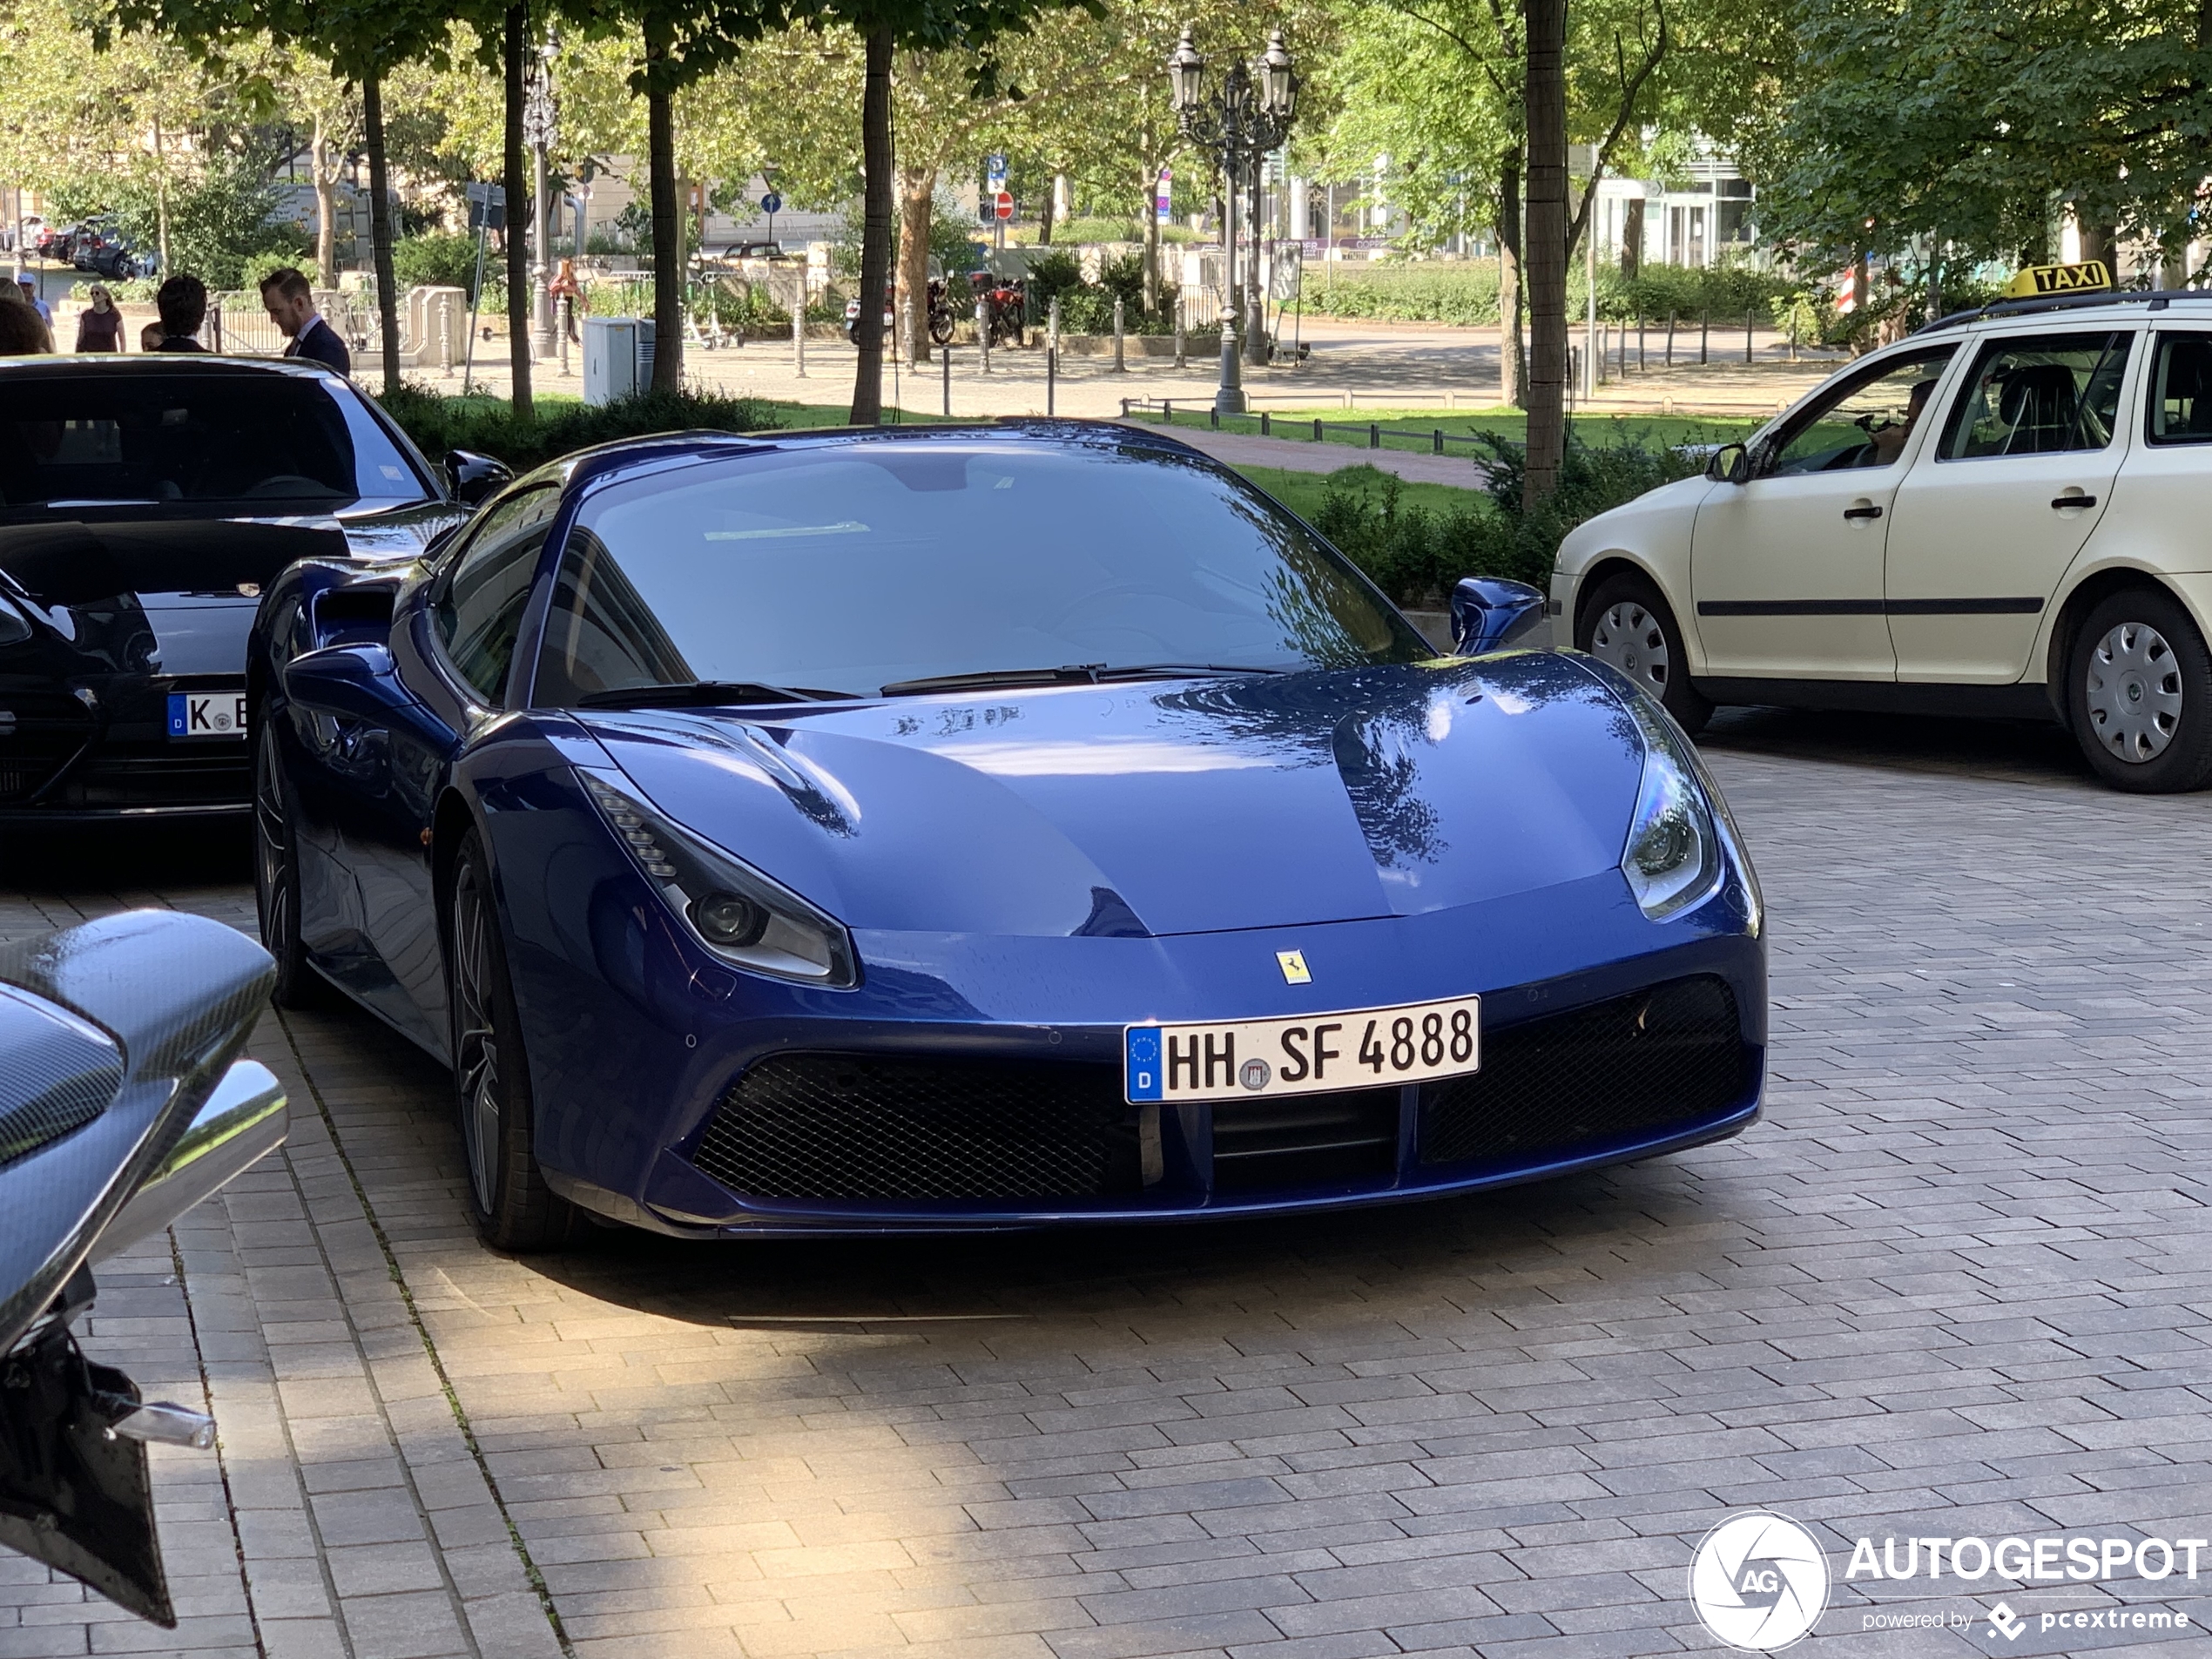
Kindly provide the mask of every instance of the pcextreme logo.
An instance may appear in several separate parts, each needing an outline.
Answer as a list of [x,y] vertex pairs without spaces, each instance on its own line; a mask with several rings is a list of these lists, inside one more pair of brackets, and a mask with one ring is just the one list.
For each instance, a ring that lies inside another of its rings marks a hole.
[[1752,1511],[1728,1516],[1710,1530],[1696,1547],[1689,1574],[1689,1597],[1708,1631],[1728,1647],[1748,1651],[1773,1651],[1792,1644],[1811,1631],[1827,1607],[1831,1580],[1824,1554],[1813,1536],[1797,1523],[1771,1512]]

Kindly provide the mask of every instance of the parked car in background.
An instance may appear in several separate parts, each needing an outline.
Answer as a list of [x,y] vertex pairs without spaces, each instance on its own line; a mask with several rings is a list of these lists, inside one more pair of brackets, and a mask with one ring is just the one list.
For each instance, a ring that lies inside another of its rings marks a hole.
[[68,263],[71,256],[71,247],[78,227],[74,225],[47,224],[39,230],[33,249],[39,257],[57,262]]
[[2212,597],[2204,526],[2212,477],[2212,294],[2178,291],[2021,298],[1947,318],[1845,368],[1743,443],[1723,447],[1703,475],[1678,481],[1577,526],[1562,542],[1551,585],[1552,612],[1568,620],[1575,643],[1637,679],[1694,732],[1716,705],[1741,704],[2052,720],[2069,728],[2092,770],[2113,787],[2150,793],[2198,789],[2212,780]]
[[210,1450],[216,1424],[193,1406],[145,1401],[129,1376],[83,1353],[72,1329],[93,1305],[101,1264],[129,1245],[158,1234],[282,1142],[287,1101],[275,1076],[241,1055],[273,978],[267,954],[234,929],[202,916],[140,909],[0,947],[0,1543],[57,1569],[142,1617],[172,1629],[177,1622],[156,1526],[145,1447],[152,1441]]
[[262,590],[296,558],[369,560],[410,556],[508,475],[496,462],[453,455],[447,475],[429,464],[374,401],[320,366],[184,354],[130,354],[0,360],[0,820],[245,813],[249,786],[245,642]]
[[46,229],[47,221],[43,214],[30,213],[23,215],[19,220],[0,225],[0,249],[11,253],[20,248],[28,253],[37,247],[38,236]]

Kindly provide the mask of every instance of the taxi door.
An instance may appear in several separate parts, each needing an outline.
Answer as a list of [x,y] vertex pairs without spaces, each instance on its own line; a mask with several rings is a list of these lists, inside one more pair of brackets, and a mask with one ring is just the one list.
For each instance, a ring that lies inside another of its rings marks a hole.
[[2129,443],[2118,418],[2138,330],[2112,324],[2066,327],[2048,324],[1986,337],[1951,397],[1938,439],[1898,489],[1888,543],[1885,593],[1899,680],[1991,685],[2021,679],[2049,597],[2106,509]]
[[1959,346],[1954,341],[1889,354],[1837,381],[1763,447],[1748,482],[1714,487],[1700,506],[1692,532],[1691,589],[1706,677],[1824,680],[1890,680],[1896,664],[1885,615],[1884,565],[1890,505],[1920,439],[1917,418]]

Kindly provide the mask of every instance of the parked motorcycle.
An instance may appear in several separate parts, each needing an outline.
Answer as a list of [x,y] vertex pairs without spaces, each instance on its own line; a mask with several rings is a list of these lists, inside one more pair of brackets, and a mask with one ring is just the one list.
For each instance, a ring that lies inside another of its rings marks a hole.
[[[848,341],[853,338],[858,319],[860,314],[860,303],[856,298],[847,301],[844,312],[843,330]],[[883,314],[883,338],[887,347],[894,336],[894,322],[893,311],[887,307]]]
[[987,271],[970,273],[968,280],[974,296],[984,300],[990,344],[995,347],[1010,340],[1017,347],[1024,343],[1026,319],[1026,283],[1022,278],[1000,278]]
[[275,1076],[239,1055],[275,979],[272,958],[238,931],[204,918],[149,909],[122,914],[0,948],[0,1542],[78,1579],[127,1609],[171,1629],[176,1622],[155,1527],[145,1447],[156,1441],[206,1449],[215,1440],[212,1419],[186,1406],[144,1400],[130,1377],[84,1354],[71,1327],[93,1304],[97,1264],[168,1225],[282,1142],[287,1100]]

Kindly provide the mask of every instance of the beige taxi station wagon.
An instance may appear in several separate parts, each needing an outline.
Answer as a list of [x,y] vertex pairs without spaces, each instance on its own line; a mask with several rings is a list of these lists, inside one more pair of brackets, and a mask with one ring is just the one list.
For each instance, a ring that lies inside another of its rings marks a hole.
[[1636,678],[1692,732],[1720,703],[2046,718],[2067,724],[2099,774],[2114,787],[2147,792],[2191,790],[2212,775],[2212,292],[2033,296],[1945,319],[1845,368],[1743,443],[1717,450],[1703,476],[1681,480],[1580,525],[1562,543],[1552,580],[1552,614],[1570,621],[1574,643]]

